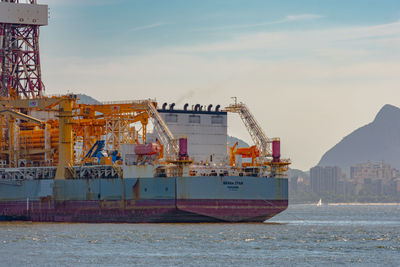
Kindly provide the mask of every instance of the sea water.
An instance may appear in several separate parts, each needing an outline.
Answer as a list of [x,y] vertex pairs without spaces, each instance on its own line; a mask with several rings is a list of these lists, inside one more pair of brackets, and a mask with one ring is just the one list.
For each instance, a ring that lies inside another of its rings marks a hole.
[[100,265],[113,266],[271,266],[319,266],[323,265],[400,266],[400,205],[342,205],[291,205],[288,210],[264,223],[174,224],[89,224],[4,222],[0,223],[0,266],[96,266]]

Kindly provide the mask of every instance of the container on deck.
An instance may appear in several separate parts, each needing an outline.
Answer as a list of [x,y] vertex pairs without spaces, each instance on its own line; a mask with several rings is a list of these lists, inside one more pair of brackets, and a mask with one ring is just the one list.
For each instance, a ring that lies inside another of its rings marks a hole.
[[144,144],[136,145],[134,150],[136,155],[153,155],[161,152],[161,147],[156,143],[150,143],[148,144]]

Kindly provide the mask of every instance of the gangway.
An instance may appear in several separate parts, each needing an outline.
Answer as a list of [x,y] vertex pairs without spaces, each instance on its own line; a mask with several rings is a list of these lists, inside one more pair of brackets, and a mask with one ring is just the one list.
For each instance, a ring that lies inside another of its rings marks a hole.
[[147,106],[147,110],[149,114],[155,129],[157,132],[160,138],[166,152],[166,154],[174,159],[176,158],[179,152],[179,147],[177,142],[172,133],[158,112],[156,108],[151,101],[146,102]]
[[224,109],[226,111],[239,114],[249,133],[253,141],[257,147],[260,152],[260,158],[264,161],[266,157],[272,157],[272,152],[270,146],[271,142],[266,135],[258,123],[255,118],[246,105],[242,102],[238,103],[236,97],[234,97],[235,102]]

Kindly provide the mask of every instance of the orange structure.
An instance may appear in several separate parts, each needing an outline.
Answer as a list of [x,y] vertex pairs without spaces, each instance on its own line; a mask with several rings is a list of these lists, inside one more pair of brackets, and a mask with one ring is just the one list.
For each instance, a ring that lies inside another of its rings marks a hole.
[[[239,155],[243,158],[251,158],[251,163],[242,163],[242,167],[254,166],[258,166],[259,165],[257,161],[257,159],[260,155],[259,151],[255,145],[250,147],[242,148],[236,148],[238,144],[238,142],[236,142],[230,149],[230,165],[232,166],[236,166],[236,161],[236,156]],[[241,167],[239,166],[237,166],[237,167]]]
[[[119,150],[121,144],[129,143],[134,144],[146,143],[147,124],[149,120],[148,105],[158,105],[154,101],[135,101],[113,102],[92,105],[86,104],[78,104],[76,96],[48,97],[33,99],[14,99],[0,100],[0,158],[3,164],[7,163],[9,167],[26,166],[56,166],[60,158],[60,144],[68,144],[62,151],[66,151],[62,157],[66,164],[82,163],[83,157],[97,140],[105,139],[109,150]],[[134,124],[138,122],[142,125],[136,130]],[[36,118],[44,116],[44,120]],[[62,120],[63,125],[59,125]]]

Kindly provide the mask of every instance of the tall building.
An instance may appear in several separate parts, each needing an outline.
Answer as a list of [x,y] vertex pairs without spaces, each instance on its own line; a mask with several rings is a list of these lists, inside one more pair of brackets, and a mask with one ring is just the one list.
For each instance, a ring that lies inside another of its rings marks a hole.
[[378,163],[374,163],[368,162],[364,163],[360,163],[350,167],[350,173],[351,179],[352,179],[358,183],[363,183],[364,179],[370,179],[374,180],[381,179],[384,181],[388,181],[397,175],[398,171],[397,173],[395,169],[392,169],[390,165],[382,161],[382,162]]
[[382,162],[374,163],[369,162],[361,163],[355,165],[350,167],[350,172],[352,180],[359,184],[360,188],[364,190],[367,193],[375,195],[382,195],[380,194],[396,196],[398,191],[396,179],[400,176],[399,171],[393,168],[388,164],[383,161]]
[[311,188],[312,192],[317,193],[337,193],[338,182],[342,175],[341,169],[337,166],[333,167],[327,166],[317,166],[310,169],[310,174]]
[[207,106],[195,105],[190,108],[188,104],[185,104],[183,109],[174,109],[175,103],[168,106],[166,102],[158,111],[168,126],[175,138],[187,137],[188,141],[188,154],[197,162],[212,162],[218,164],[227,159],[227,112],[219,111],[219,104],[214,109],[211,104]]

